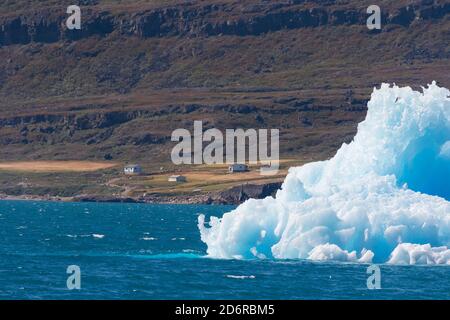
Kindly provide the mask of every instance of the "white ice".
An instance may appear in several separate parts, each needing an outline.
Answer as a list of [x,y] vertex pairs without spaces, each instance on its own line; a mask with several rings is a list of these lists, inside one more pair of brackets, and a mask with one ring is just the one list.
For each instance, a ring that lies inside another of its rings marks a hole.
[[207,224],[203,215],[199,216],[199,226],[202,241],[206,242],[208,255],[217,258],[233,258],[242,259],[261,258],[325,260],[403,264],[450,264],[450,166],[450,91],[433,83],[421,92],[384,84],[373,92],[368,107],[367,117],[358,127],[358,133],[350,144],[343,144],[334,157],[327,161],[315,162],[291,169],[275,198],[271,197],[261,200],[250,199],[221,218],[212,217]]

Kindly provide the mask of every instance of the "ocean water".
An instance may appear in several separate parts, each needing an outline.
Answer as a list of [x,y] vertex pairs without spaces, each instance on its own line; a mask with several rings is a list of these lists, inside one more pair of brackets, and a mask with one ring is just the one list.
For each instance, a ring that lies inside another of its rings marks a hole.
[[[367,264],[335,262],[313,262],[305,260],[257,259],[243,260],[205,258],[207,247],[201,240],[197,224],[199,214],[220,216],[234,208],[227,206],[121,204],[32,202],[24,201],[0,201],[0,299],[450,299],[450,266],[415,266],[381,265],[381,290],[367,290]],[[68,290],[66,283],[69,274],[65,272],[69,265],[79,265],[81,273],[81,290]]]

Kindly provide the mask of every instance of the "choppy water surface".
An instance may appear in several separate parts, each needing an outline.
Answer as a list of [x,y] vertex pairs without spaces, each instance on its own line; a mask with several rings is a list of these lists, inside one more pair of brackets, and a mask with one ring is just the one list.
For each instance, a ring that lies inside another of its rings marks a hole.
[[[0,299],[216,299],[402,299],[423,298],[450,299],[450,267],[396,266],[381,265],[381,290],[368,290],[366,284],[367,276],[367,265],[350,263],[319,263],[295,260],[222,260],[205,258],[206,246],[201,242],[197,224],[198,214],[219,216],[233,208],[228,206],[110,204],[109,204],[0,201]],[[78,265],[81,270],[81,290],[68,290],[66,284],[67,277],[66,270],[69,265]]]

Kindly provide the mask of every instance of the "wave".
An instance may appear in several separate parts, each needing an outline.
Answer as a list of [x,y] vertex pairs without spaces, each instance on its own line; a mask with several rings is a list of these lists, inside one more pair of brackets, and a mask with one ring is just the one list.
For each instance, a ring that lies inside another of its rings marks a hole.
[[213,217],[206,224],[204,215],[199,215],[199,228],[202,240],[207,246],[208,257],[245,259],[264,258],[287,259],[308,259],[318,261],[346,261],[370,263],[375,262],[398,264],[450,264],[450,158],[450,90],[438,86],[434,82],[420,92],[409,88],[382,84],[380,89],[374,89],[369,103],[366,119],[358,125],[358,132],[351,143],[342,145],[334,157],[329,160],[310,163],[301,167],[291,168],[275,198],[270,197],[260,200],[250,199],[221,218]]
[[132,257],[142,259],[154,259],[158,260],[171,259],[195,259],[204,258],[207,256],[198,253],[188,252],[185,252],[181,253],[164,253],[149,255],[132,255]]
[[227,278],[236,279],[244,280],[245,279],[254,279],[257,278],[253,275],[246,276],[244,275],[226,275]]

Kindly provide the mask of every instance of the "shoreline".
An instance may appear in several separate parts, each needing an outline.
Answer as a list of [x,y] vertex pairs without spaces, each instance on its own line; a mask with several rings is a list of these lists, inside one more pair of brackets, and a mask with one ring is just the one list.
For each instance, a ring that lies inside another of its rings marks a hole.
[[237,205],[242,203],[251,198],[257,199],[261,199],[269,196],[273,196],[281,186],[281,182],[259,185],[247,184],[235,187],[222,191],[191,195],[179,195],[153,194],[136,197],[119,197],[100,195],[76,195],[69,197],[65,197],[45,195],[14,195],[0,194],[0,201],[41,201],[64,202],[86,202],[109,203],[130,203],[153,204],[192,204],[215,205]]
[[[32,195],[21,195],[17,196],[7,195],[0,195],[0,201],[42,201],[55,202],[78,203],[88,202],[95,203],[130,203],[153,204],[219,204],[217,203],[210,202],[198,200],[200,201],[191,200],[195,197],[190,197],[187,199],[184,197],[158,197],[158,199],[152,200],[145,200],[137,198],[131,197],[126,198],[114,197],[88,196],[90,197],[79,196],[67,197],[48,196]],[[223,204],[232,204],[230,203],[220,203]]]

